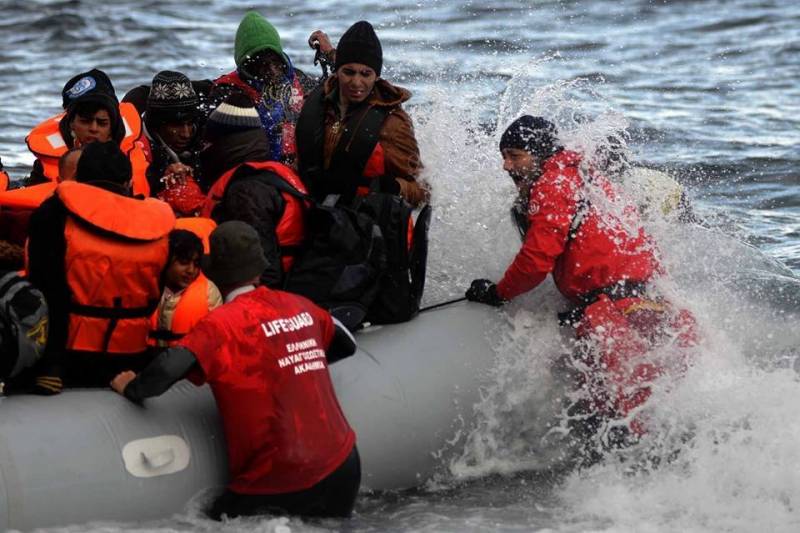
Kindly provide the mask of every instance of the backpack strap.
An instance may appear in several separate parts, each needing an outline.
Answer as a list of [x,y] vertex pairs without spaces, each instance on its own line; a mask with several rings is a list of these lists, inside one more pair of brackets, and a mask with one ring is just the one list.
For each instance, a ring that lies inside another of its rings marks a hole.
[[360,186],[368,186],[372,180],[363,176],[364,170],[378,142],[380,130],[389,113],[385,107],[370,106],[358,115],[354,115],[345,123],[343,132],[331,158],[331,168],[339,179],[345,179],[353,181],[351,185]]
[[272,172],[263,172],[258,175],[257,179],[263,183],[274,187],[281,192],[285,192],[297,198],[308,201],[313,201],[309,195],[303,193],[283,179]]

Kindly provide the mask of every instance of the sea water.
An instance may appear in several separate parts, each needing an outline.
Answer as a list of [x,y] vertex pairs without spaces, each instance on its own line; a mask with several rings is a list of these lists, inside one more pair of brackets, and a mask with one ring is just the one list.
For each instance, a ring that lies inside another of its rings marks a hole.
[[653,430],[636,452],[612,454],[606,462],[580,471],[561,470],[549,440],[560,421],[559,387],[550,369],[553,360],[570,349],[570,338],[559,328],[554,314],[565,305],[550,281],[503,309],[504,325],[495,331],[493,378],[476,407],[474,423],[455,436],[440,475],[422,487],[409,491],[363,495],[352,520],[238,519],[222,525],[203,519],[201,508],[210,495],[201,494],[178,516],[156,522],[64,525],[63,531],[397,531],[797,531],[800,527],[800,382],[793,367],[798,354],[800,195],[796,187],[800,174],[800,7],[781,1],[498,1],[281,2],[159,0],[100,4],[81,0],[4,1],[0,23],[0,103],[6,123],[0,130],[0,156],[13,177],[23,177],[32,162],[23,138],[33,125],[58,111],[62,84],[76,73],[96,66],[108,71],[120,95],[164,69],[180,70],[195,78],[213,78],[232,69],[232,41],[239,20],[247,9],[255,7],[278,27],[286,50],[300,68],[315,73],[305,41],[313,29],[325,29],[335,42],[350,23],[364,18],[374,23],[384,47],[384,77],[415,93],[407,108],[413,117],[434,205],[426,305],[460,296],[474,277],[499,278],[520,243],[506,213],[516,191],[503,170],[496,144],[504,126],[522,113],[540,114],[558,123],[563,144],[589,154],[624,128],[629,151],[638,164],[666,171],[683,184],[705,228],[662,219],[647,222],[669,275],[658,287],[697,317],[702,341],[684,378],[658,382],[648,409]]

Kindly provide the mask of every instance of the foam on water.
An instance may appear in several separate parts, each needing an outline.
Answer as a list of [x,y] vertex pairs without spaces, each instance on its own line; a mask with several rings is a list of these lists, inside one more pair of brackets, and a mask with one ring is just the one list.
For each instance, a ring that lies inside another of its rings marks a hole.
[[[571,474],[552,492],[568,514],[561,526],[605,530],[716,529],[751,530],[761,526],[771,530],[794,531],[800,522],[800,472],[796,471],[800,420],[795,413],[800,397],[800,383],[791,367],[800,339],[795,329],[800,282],[782,265],[717,229],[679,225],[674,219],[657,218],[646,221],[646,229],[657,239],[660,256],[671,277],[659,281],[659,288],[675,304],[693,311],[704,339],[687,374],[682,379],[658,382],[646,410],[653,429],[635,449],[610,455],[607,462]],[[504,238],[513,232],[503,218],[515,191],[507,184],[486,181],[500,176],[496,144],[498,133],[511,119],[525,112],[547,116],[562,126],[564,145],[589,154],[626,126],[626,120],[596,97],[584,106],[585,81],[575,80],[538,88],[526,87],[525,74],[514,78],[498,107],[498,131],[486,132],[450,102],[439,100],[419,135],[438,140],[439,155],[424,151],[427,164],[447,171],[436,175],[436,198],[448,197],[447,208],[439,209],[432,247],[444,253],[433,255],[432,273],[447,271],[437,281],[457,281],[465,288],[470,277],[496,278],[519,244]],[[495,376],[476,409],[477,424],[458,445],[464,447],[450,464],[451,482],[489,475],[552,468],[563,458],[547,441],[560,415],[559,389],[549,370],[554,359],[572,349],[554,317],[565,304],[549,281],[504,309],[509,323],[497,335]],[[474,147],[479,153],[464,158],[462,146]],[[532,510],[528,520],[542,519],[541,510]],[[701,214],[713,220],[714,213],[701,209]]]
[[[203,518],[201,495],[180,516],[148,524],[102,523],[51,529],[68,533],[83,531],[308,531],[350,529],[355,531],[416,530],[504,530],[546,528],[561,531],[751,530],[796,531],[800,526],[799,418],[800,384],[792,368],[800,342],[800,330],[795,326],[800,305],[800,284],[790,271],[729,235],[728,219],[739,223],[771,214],[750,211],[748,201],[738,208],[736,193],[719,193],[730,202],[722,208],[695,205],[712,228],[686,227],[665,219],[649,220],[645,226],[658,242],[660,257],[671,277],[658,287],[677,305],[693,310],[704,339],[693,365],[681,380],[657,382],[647,410],[653,430],[635,450],[611,455],[606,463],[566,475],[560,482],[528,473],[547,471],[563,459],[552,431],[563,421],[562,388],[549,370],[554,359],[572,350],[569,335],[559,328],[554,314],[566,305],[550,281],[502,309],[508,320],[494,332],[496,366],[472,421],[453,440],[444,473],[425,491],[363,498],[352,522],[311,522],[295,519],[239,519],[221,525]],[[424,28],[412,28],[410,49],[418,58],[396,58],[402,78],[422,68],[421,86],[410,107],[433,195],[434,212],[425,305],[461,296],[473,277],[499,278],[520,245],[507,213],[516,191],[503,170],[496,143],[504,126],[522,113],[541,114],[558,123],[565,146],[591,154],[628,126],[647,141],[635,147],[659,162],[686,162],[680,180],[701,185],[708,174],[697,161],[734,168],[721,174],[732,176],[739,163],[724,146],[697,141],[716,136],[699,104],[680,109],[690,98],[661,92],[662,85],[674,88],[663,62],[651,77],[638,54],[660,55],[651,49],[653,27],[638,26],[643,40],[630,40],[619,77],[635,80],[611,88],[631,112],[622,114],[603,98],[603,76],[581,77],[574,72],[592,66],[548,52],[526,62],[527,46],[490,62],[480,54],[445,55],[440,44],[420,50],[421,39],[451,43],[436,24],[426,35]],[[202,31],[219,32],[219,39],[194,38],[190,47],[174,44],[167,66],[208,73],[205,63],[187,63],[186,56],[206,55],[216,71],[231,62],[221,36],[229,41],[243,8],[231,1],[230,12],[220,20],[193,20]],[[72,71],[55,64],[48,93],[41,87],[10,120],[16,133],[26,131],[58,103],[57,90]],[[764,103],[750,97],[754,92],[729,90],[733,102],[720,110],[730,123],[774,109],[780,102],[768,92]],[[767,138],[763,123],[758,128],[764,148],[747,148],[745,155],[773,156],[775,145],[796,146],[784,125],[780,139]],[[146,55],[139,73],[119,68],[122,88],[149,79],[151,58]],[[657,23],[681,25],[681,13],[695,9],[692,3],[673,4],[674,14],[660,14]],[[21,149],[2,154],[5,164],[26,169],[33,158]],[[690,67],[704,82],[725,84],[736,76]],[[531,11],[511,40],[528,42]],[[599,2],[593,18],[622,15]],[[139,47],[147,54],[162,54],[161,48],[150,44]],[[405,40],[407,27],[384,32]],[[573,4],[552,3],[569,14]],[[330,27],[344,29],[344,18],[330,23]],[[643,13],[663,7],[642,3]],[[757,180],[759,173],[750,168],[747,180]],[[564,34],[547,36],[548,41],[568,38]],[[499,98],[496,87],[510,79]],[[686,67],[672,75],[686,79]],[[450,17],[446,4],[434,5]],[[441,81],[429,72],[439,68]],[[459,20],[445,19],[454,28]],[[685,151],[687,139],[695,146]]]

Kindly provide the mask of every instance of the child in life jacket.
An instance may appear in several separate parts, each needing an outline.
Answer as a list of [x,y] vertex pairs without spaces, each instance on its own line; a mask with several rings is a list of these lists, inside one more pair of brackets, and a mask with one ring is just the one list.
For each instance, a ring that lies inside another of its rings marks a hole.
[[157,309],[152,318],[150,338],[152,345],[160,347],[171,346],[186,334],[209,312],[222,304],[222,297],[217,287],[201,273],[200,264],[203,254],[203,244],[199,236],[188,230],[176,229],[169,234],[169,258],[163,274],[164,291]]

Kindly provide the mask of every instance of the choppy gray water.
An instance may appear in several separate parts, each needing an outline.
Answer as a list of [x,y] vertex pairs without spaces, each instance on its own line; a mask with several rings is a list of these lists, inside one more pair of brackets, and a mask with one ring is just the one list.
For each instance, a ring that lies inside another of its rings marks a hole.
[[[498,382],[476,409],[480,423],[437,485],[406,493],[366,495],[351,522],[311,523],[293,520],[236,521],[224,527],[232,531],[344,529],[358,531],[554,530],[559,531],[764,530],[793,531],[800,529],[800,420],[793,407],[800,404],[800,386],[788,366],[796,355],[797,284],[772,258],[800,272],[800,9],[792,2],[746,0],[581,2],[577,1],[349,1],[283,2],[155,0],[98,3],[81,0],[5,0],[0,7],[0,104],[5,120],[0,132],[0,155],[13,176],[22,178],[32,161],[23,141],[30,128],[59,109],[62,84],[74,74],[96,66],[108,71],[120,95],[164,69],[180,70],[195,78],[213,78],[233,68],[232,41],[239,18],[254,6],[275,23],[296,66],[314,72],[305,39],[312,30],[324,28],[335,41],[352,21],[367,19],[375,24],[384,46],[384,76],[415,92],[410,104],[437,209],[429,302],[445,298],[473,277],[499,274],[515,243],[500,234],[511,189],[500,168],[495,129],[525,110],[559,119],[569,140],[579,146],[588,144],[625,123],[633,134],[631,145],[640,163],[667,170],[685,184],[699,211],[717,227],[700,238],[676,228],[654,227],[676,281],[675,294],[698,315],[709,343],[704,359],[664,400],[663,419],[695,428],[696,437],[682,452],[678,465],[635,475],[613,463],[555,481],[544,474],[519,474],[528,459],[514,427],[535,415],[536,390],[543,384],[527,370],[541,367],[549,345],[558,344],[550,312],[558,306],[548,286],[508,309],[510,329],[497,345]],[[201,518],[195,506],[182,515],[160,523],[95,525],[98,530],[216,530],[218,526]],[[725,232],[758,247],[765,257],[721,234]],[[523,337],[536,333],[537,340],[519,349]],[[735,277],[753,271],[744,284]]]

